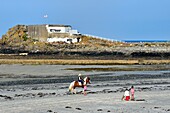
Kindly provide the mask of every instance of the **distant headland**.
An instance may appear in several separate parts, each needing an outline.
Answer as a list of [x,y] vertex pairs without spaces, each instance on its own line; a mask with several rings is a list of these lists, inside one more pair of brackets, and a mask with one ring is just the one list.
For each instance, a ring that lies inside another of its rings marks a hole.
[[17,25],[9,29],[6,34],[3,35],[0,41],[0,60],[5,58],[10,59],[81,59],[114,60],[118,60],[149,59],[160,59],[158,60],[166,59],[166,60],[170,58],[170,42],[163,40],[158,41],[154,40],[147,41],[142,40],[132,41],[134,40],[124,41],[110,40],[110,39],[89,35],[84,34],[75,29],[72,29],[72,25],[64,25],[51,24],[47,25]]
[[169,42],[170,42],[170,40],[123,40],[124,42],[131,43],[152,43],[159,42],[157,43],[162,42],[166,42],[164,43]]

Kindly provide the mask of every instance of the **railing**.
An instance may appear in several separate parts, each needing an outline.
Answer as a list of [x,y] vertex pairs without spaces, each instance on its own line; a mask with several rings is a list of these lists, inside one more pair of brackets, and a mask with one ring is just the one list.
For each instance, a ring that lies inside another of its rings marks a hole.
[[112,39],[106,38],[98,36],[87,34],[83,34],[81,35],[86,36],[96,38],[103,40],[105,40],[115,42],[121,42],[123,41]]

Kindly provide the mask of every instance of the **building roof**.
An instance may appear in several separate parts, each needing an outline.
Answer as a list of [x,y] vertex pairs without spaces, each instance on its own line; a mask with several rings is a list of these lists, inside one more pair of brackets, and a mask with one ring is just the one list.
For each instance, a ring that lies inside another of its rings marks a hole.
[[64,25],[52,24],[47,25],[50,27],[71,27],[71,25]]
[[57,24],[40,24],[36,25],[27,25],[30,26],[44,26],[48,25],[50,27],[71,27],[71,25],[67,25]]

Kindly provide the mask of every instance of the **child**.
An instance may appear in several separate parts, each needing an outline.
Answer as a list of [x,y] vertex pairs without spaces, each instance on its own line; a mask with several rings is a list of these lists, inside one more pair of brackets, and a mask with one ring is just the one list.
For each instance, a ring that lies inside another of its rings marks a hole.
[[122,100],[124,100],[129,101],[130,97],[130,93],[128,89],[126,89],[122,98]]
[[87,85],[84,85],[84,90],[83,91],[84,95],[87,95],[86,91],[87,89]]
[[83,83],[84,85],[84,81],[80,73],[78,76],[78,82],[81,82],[82,88],[84,88]]
[[134,86],[132,86],[130,90],[131,96],[131,100],[135,101],[134,100]]

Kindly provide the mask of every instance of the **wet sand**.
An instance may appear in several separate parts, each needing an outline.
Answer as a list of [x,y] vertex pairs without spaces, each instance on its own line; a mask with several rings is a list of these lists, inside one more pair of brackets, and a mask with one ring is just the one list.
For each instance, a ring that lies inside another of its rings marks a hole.
[[[170,106],[169,108],[170,98],[170,71],[118,71],[85,71],[67,70],[67,68],[85,68],[96,67],[100,68],[117,67],[124,67],[122,68],[131,67],[141,67],[132,65],[130,66],[122,65],[106,66],[94,65],[92,66],[80,65],[22,65],[0,65],[0,113],[80,113],[105,113],[109,112],[114,113],[133,113],[137,112],[142,113],[163,113],[170,112]],[[80,73],[85,76],[87,75],[92,79],[92,84],[88,85],[87,95],[85,96],[81,93],[82,89],[78,88],[76,89],[77,93],[76,95],[68,92],[68,86],[73,80],[77,80],[77,75]],[[135,88],[135,101],[122,101],[121,98],[123,94],[125,89],[131,87],[133,84]]]

